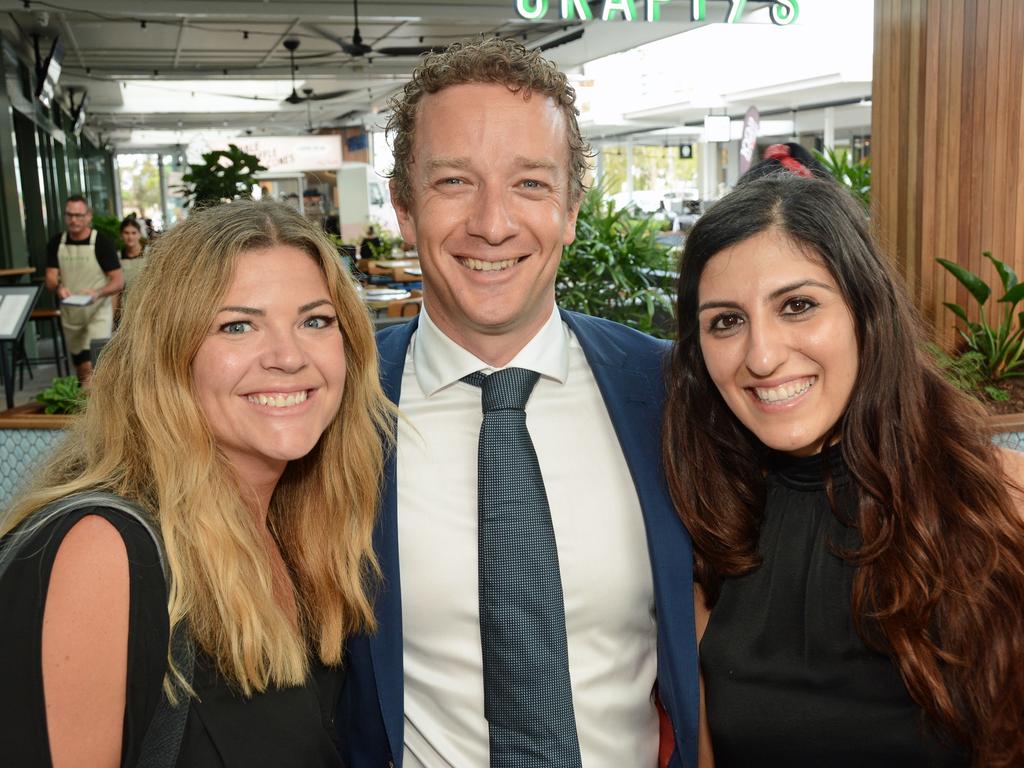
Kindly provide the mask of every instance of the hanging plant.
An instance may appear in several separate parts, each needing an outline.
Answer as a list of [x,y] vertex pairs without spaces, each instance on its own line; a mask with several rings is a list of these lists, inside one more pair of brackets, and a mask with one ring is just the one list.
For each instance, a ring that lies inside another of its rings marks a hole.
[[204,154],[202,164],[189,164],[189,170],[182,178],[183,184],[180,189],[187,200],[187,205],[191,208],[195,208],[241,198],[251,198],[256,173],[267,170],[254,155],[245,152],[235,145],[231,143],[227,150],[216,150]]

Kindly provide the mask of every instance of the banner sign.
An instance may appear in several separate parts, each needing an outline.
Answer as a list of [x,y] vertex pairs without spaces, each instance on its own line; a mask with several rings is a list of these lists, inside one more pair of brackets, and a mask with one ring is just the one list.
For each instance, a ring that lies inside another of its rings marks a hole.
[[759,128],[759,113],[756,107],[752,106],[745,113],[740,147],[739,172],[740,176],[746,173],[752,162],[757,143]]
[[[600,21],[636,21],[642,18],[645,22],[658,22],[661,18],[662,7],[674,1],[677,6],[687,2],[690,7],[690,17],[692,21],[716,21],[707,18],[706,0],[603,0],[600,6]],[[560,6],[559,18],[564,21],[571,20],[589,21],[595,18],[589,0],[519,0],[515,0],[515,8],[520,17],[527,20],[544,20],[551,5]],[[753,3],[761,4],[770,3],[769,14],[772,23],[778,26],[793,24],[799,15],[799,0],[749,0]],[[731,24],[740,21],[748,0],[730,0],[729,7],[723,22]],[[643,5],[643,14],[638,14],[637,5]]]
[[261,163],[272,173],[313,171],[320,170],[336,170],[341,167],[342,161],[341,137],[337,135],[315,135],[309,136],[254,137],[240,136],[229,140],[241,149],[259,158]]

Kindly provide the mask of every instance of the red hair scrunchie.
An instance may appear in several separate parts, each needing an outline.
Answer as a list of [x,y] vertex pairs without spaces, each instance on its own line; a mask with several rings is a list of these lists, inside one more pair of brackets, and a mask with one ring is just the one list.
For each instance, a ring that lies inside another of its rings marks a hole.
[[778,160],[781,166],[793,174],[802,177],[809,178],[813,177],[811,171],[799,161],[792,157],[788,146],[784,144],[772,144],[764,151],[764,158]]

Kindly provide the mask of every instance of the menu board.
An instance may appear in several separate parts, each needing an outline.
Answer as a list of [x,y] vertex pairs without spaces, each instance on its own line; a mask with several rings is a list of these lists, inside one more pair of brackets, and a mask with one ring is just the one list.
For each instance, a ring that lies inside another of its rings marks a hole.
[[19,338],[34,305],[39,291],[39,286],[27,285],[23,286],[0,286],[0,341],[11,341]]

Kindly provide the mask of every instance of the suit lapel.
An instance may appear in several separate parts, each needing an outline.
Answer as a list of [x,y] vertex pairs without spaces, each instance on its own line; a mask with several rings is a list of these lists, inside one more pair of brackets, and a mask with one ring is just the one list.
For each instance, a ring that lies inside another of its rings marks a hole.
[[[369,637],[370,649],[380,706],[391,751],[396,763],[400,763],[403,747],[404,699],[403,646],[397,518],[396,450],[392,449],[386,457],[381,501],[374,537],[374,543],[383,577],[375,607],[380,630]],[[397,405],[400,399],[402,381],[408,346],[418,323],[418,317],[408,323],[388,329],[377,336],[381,385],[390,401]]]

